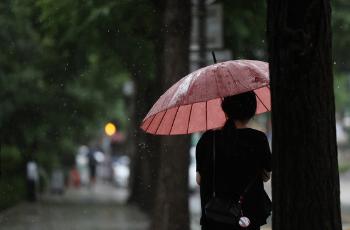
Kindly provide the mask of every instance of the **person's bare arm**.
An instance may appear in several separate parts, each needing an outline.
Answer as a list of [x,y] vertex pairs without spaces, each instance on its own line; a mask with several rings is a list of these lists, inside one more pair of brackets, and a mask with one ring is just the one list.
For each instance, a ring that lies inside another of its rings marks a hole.
[[201,177],[199,173],[197,171],[196,176],[196,181],[198,185],[200,185],[201,179]]

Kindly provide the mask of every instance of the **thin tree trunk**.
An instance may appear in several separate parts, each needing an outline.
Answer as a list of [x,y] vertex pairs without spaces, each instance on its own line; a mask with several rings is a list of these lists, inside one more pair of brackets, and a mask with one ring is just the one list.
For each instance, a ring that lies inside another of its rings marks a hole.
[[199,54],[199,67],[203,67],[206,66],[207,62],[207,56],[206,58],[207,50],[207,11],[206,0],[198,0],[198,4],[197,8],[198,12],[198,34]]
[[135,106],[133,118],[134,124],[133,124],[131,136],[133,136],[135,143],[135,151],[132,156],[130,192],[129,203],[134,203],[136,204],[147,213],[151,212],[153,208],[155,192],[156,192],[156,185],[159,168],[160,142],[156,137],[145,134],[139,127],[143,118],[147,113],[155,99],[153,94],[159,94],[159,89],[154,89],[154,84],[151,82],[143,80],[142,71],[139,71],[139,68],[136,68],[133,75],[136,83],[135,86]]
[[[135,80],[137,80],[136,100],[137,108],[135,111],[134,119],[135,123],[134,127],[136,139],[136,151],[132,161],[133,165],[131,179],[132,177],[131,192],[129,202],[137,204],[148,214],[153,212],[159,171],[160,145],[161,138],[160,140],[159,136],[149,135],[140,130],[139,126],[142,120],[152,106],[162,92],[162,88],[158,86],[163,76],[163,52],[164,48],[163,24],[161,20],[164,14],[164,4],[163,0],[153,0],[155,19],[155,29],[153,33],[153,42],[155,57],[155,66],[154,79],[146,79],[142,76],[135,76]],[[136,70],[135,75],[139,75],[140,71]],[[143,110],[139,111],[141,107]]]
[[337,161],[337,152],[335,126],[335,114],[332,67],[331,26],[330,22],[331,16],[330,0],[268,0],[268,35],[272,104],[273,144],[273,178],[272,182],[273,200],[273,230],[299,230],[324,229],[341,230],[339,177]]
[[[189,154],[189,136],[171,136],[161,138],[161,145],[160,166],[155,203],[155,208],[151,226],[151,230],[189,230],[188,191],[188,176]],[[191,11],[190,0],[180,0],[176,1],[168,0],[165,3],[165,10],[163,20],[163,34],[164,38],[163,61],[163,80],[162,85],[165,90],[188,73],[189,63],[190,18]]]

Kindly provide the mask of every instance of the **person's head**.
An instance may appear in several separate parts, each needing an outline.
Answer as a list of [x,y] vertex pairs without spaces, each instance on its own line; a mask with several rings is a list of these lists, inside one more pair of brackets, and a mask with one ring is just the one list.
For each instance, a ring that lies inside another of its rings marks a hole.
[[221,106],[227,118],[227,121],[234,124],[234,121],[247,122],[254,116],[256,112],[257,104],[255,93],[252,91],[248,91],[250,92],[247,92],[231,96],[228,96],[223,99]]

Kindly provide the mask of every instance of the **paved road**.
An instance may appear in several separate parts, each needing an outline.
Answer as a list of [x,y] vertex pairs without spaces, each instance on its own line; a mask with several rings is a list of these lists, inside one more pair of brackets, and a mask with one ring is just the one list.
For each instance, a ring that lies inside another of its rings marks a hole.
[[42,203],[33,205],[28,203],[22,204],[9,212],[0,218],[0,229],[7,230],[91,230],[145,230],[148,224],[147,219],[134,208],[126,208],[113,204],[88,204],[66,203],[56,204],[58,203],[46,203]]
[[[117,189],[107,184],[98,183],[94,188],[70,189],[62,196],[46,196],[42,197],[41,201],[36,203],[23,203],[0,214],[0,230],[95,230],[148,230],[149,220],[137,207],[125,204],[128,192],[124,189]],[[199,215],[200,209],[198,195],[194,195],[190,199],[192,214],[191,230],[200,230],[199,223]]]
[[98,184],[97,186],[91,189],[87,188],[76,190],[68,190],[66,194],[62,197],[43,197],[41,202],[34,203],[23,203],[0,214],[0,229],[4,230],[95,230],[146,230],[149,222],[145,215],[140,212],[136,207],[128,206],[124,204],[127,193],[124,189],[118,190],[110,186],[102,184]]
[[[67,191],[65,195],[61,197],[49,196],[43,197],[41,202],[34,203],[23,203],[0,214],[0,230],[103,230],[147,230],[149,223],[148,218],[135,207],[125,204],[127,193],[126,189],[117,189],[109,185],[99,183],[94,188],[72,189]],[[350,173],[341,176],[341,188],[342,214],[344,226],[344,230],[350,230]],[[192,213],[191,230],[200,230],[199,225],[200,206],[198,194],[193,194],[190,199],[190,208]],[[262,230],[270,230],[270,225],[266,225]]]

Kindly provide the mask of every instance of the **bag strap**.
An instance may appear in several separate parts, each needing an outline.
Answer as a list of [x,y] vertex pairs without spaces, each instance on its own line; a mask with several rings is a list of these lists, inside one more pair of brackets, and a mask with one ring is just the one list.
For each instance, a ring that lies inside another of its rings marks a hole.
[[[213,197],[216,197],[216,179],[215,181],[216,173],[216,166],[215,168],[216,162],[216,144],[215,131],[213,131],[213,177],[212,182],[213,180]],[[240,196],[239,202],[242,203],[243,203],[244,197],[253,185],[257,177],[258,176],[255,176],[246,187],[242,194]]]
[[255,176],[250,182],[247,186],[243,192],[240,196],[239,203],[240,203],[242,204],[244,200],[244,197],[253,185],[255,181],[257,178],[257,176]]

